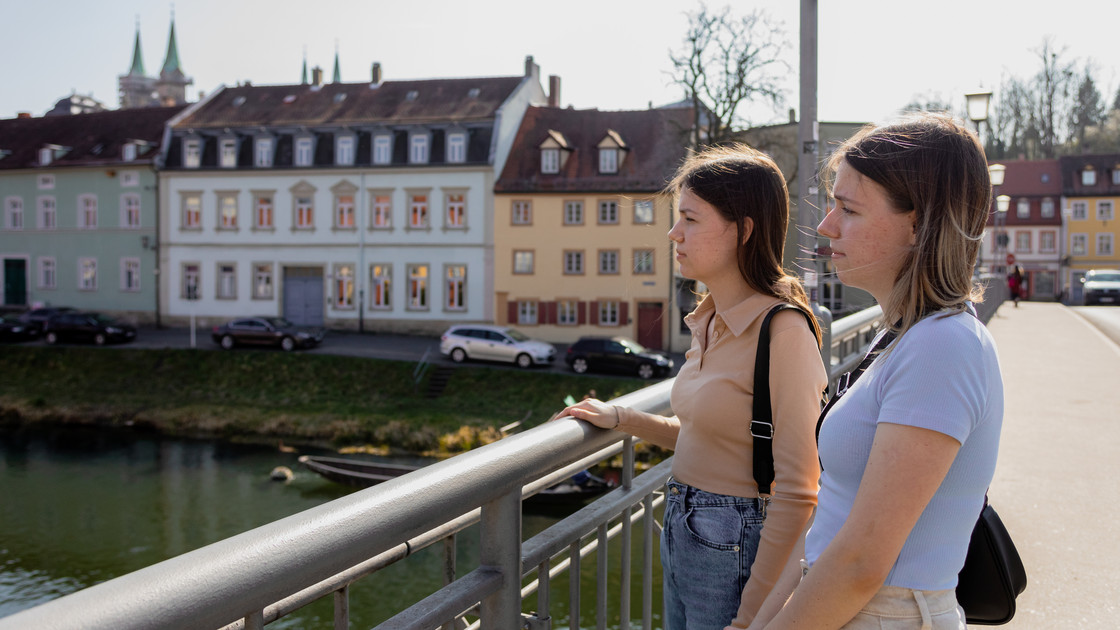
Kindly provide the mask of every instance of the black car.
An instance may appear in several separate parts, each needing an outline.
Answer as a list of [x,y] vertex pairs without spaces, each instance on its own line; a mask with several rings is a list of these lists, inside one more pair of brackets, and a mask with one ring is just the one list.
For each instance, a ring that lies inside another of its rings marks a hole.
[[19,342],[37,339],[40,335],[39,327],[31,324],[20,321],[19,317],[8,315],[0,316],[0,342]]
[[281,317],[247,317],[233,320],[212,329],[212,340],[228,350],[238,345],[271,345],[278,346],[286,351],[291,351],[299,347],[313,347],[321,342],[325,335],[325,329],[317,327],[298,326]]
[[23,313],[19,317],[20,321],[34,328],[37,332],[42,333],[46,323],[53,316],[64,313],[71,313],[76,312],[76,308],[61,306],[59,307],[44,307],[32,309]]
[[136,327],[100,313],[73,311],[54,315],[47,320],[44,329],[44,340],[49,344],[54,344],[60,341],[89,342],[100,345],[112,342],[128,342],[136,339]]
[[635,374],[644,379],[668,375],[673,368],[673,361],[664,354],[648,350],[631,339],[619,336],[609,337],[598,337],[590,336],[581,338],[568,348],[565,359],[570,368],[577,373],[592,371],[611,372]]

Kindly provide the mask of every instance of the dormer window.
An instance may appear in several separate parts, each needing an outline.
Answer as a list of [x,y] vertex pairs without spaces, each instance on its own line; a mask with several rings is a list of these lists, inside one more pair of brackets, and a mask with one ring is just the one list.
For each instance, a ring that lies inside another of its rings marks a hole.
[[53,150],[50,148],[41,148],[39,151],[39,162],[40,166],[47,166],[52,162],[53,158]]
[[197,168],[200,166],[201,150],[201,140],[196,138],[185,140],[183,146],[183,165],[187,168]]
[[541,150],[541,172],[545,174],[555,174],[559,172],[560,166],[560,150],[556,148],[546,148]]
[[313,157],[313,141],[311,137],[301,137],[296,139],[295,144],[295,165],[301,167],[307,167],[312,165]]
[[237,166],[237,152],[236,139],[232,138],[223,138],[220,142],[220,165],[224,168],[232,168]]
[[126,142],[122,148],[122,161],[134,161],[137,156],[137,145],[132,142]]
[[606,136],[599,142],[597,146],[599,153],[599,173],[604,174],[613,174],[618,173],[624,158],[622,152],[628,149],[627,145],[616,131],[612,130],[608,130]]
[[414,90],[407,92],[406,97],[406,101],[415,101],[418,97],[418,91]]
[[409,162],[412,164],[426,164],[429,160],[429,147],[428,136],[424,134],[411,135],[410,142]]
[[613,174],[618,172],[618,148],[599,148],[599,173]]
[[450,163],[464,163],[466,160],[466,133],[459,132],[448,134],[447,139],[447,151],[446,160]]
[[1096,183],[1096,173],[1092,166],[1087,166],[1081,173],[1081,182],[1083,186],[1094,186]]
[[255,166],[265,168],[271,167],[273,163],[273,141],[271,137],[262,137],[256,139],[255,148]]
[[[1111,174],[1111,181],[1113,185],[1120,185],[1120,164],[1113,167]],[[0,151],[0,157],[2,157],[2,151]]]
[[391,163],[392,153],[392,138],[388,135],[378,135],[374,137],[373,148],[373,163],[376,165],[387,165]]
[[353,136],[337,136],[335,150],[336,151],[335,160],[335,165],[352,165],[354,162],[354,148],[355,140]]

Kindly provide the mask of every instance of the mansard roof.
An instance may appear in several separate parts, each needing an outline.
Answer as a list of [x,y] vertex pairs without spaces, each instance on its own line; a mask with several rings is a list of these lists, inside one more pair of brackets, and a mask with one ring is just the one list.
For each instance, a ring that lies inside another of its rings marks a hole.
[[379,84],[357,83],[333,83],[321,85],[247,85],[223,89],[177,125],[175,130],[204,130],[213,128],[390,125],[491,122],[500,107],[525,78],[509,77],[388,81]]
[[991,162],[1003,164],[1006,168],[1003,184],[995,189],[994,194],[1005,194],[1015,196],[1052,196],[1057,197],[1062,194],[1062,183],[1058,159],[1048,160],[1013,160],[1005,161],[995,160]]
[[[688,130],[692,120],[692,110],[688,108],[670,108],[624,111],[575,110],[550,107],[530,107],[524,117],[511,150],[511,156],[520,156],[509,160],[495,186],[495,192],[514,193],[555,192],[658,192],[667,184],[687,154]],[[570,153],[556,174],[541,173],[541,145],[548,137],[563,138]],[[628,150],[616,173],[600,174],[598,168],[598,144],[609,135]]]
[[130,164],[149,163],[157,155],[167,121],[177,113],[183,110],[183,106],[118,110],[72,115],[6,119],[0,121],[0,170],[28,168],[40,168],[38,151],[46,146],[63,147],[47,168],[74,166],[90,166],[121,163],[123,144],[135,141],[145,143],[151,147],[148,151],[141,150]]
[[[1113,183],[1111,172],[1120,170],[1120,153],[1080,155],[1063,156],[1059,158],[1062,176],[1062,194],[1068,197],[1083,196],[1113,196],[1120,195],[1120,185]],[[1085,186],[1082,182],[1081,172],[1090,169],[1096,171],[1096,184],[1092,186]]]

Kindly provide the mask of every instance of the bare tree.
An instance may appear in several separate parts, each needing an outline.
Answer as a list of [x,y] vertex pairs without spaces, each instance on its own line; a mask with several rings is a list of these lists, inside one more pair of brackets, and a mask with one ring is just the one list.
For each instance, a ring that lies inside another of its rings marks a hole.
[[681,50],[675,53],[670,50],[674,83],[681,86],[694,109],[695,121],[692,140],[693,146],[716,144],[726,140],[739,128],[747,126],[741,116],[740,107],[758,100],[768,101],[778,108],[782,101],[781,81],[789,71],[788,64],[778,58],[781,50],[788,45],[782,27],[772,21],[767,12],[757,9],[742,17],[733,16],[729,7],[714,12],[702,4],[699,10],[688,13],[689,25]]
[[1068,107],[1068,101],[1074,74],[1074,63],[1063,59],[1065,47],[1060,50],[1055,50],[1051,38],[1046,38],[1040,48],[1035,50],[1043,65],[1036,79],[1038,90],[1042,157],[1051,158],[1055,157],[1055,148],[1062,134],[1058,125],[1063,124],[1061,110]]
[[1102,96],[1093,79],[1090,64],[1087,63],[1077,89],[1077,96],[1072,105],[1069,118],[1071,152],[1084,151],[1086,142],[1086,135],[1089,128],[1100,125],[1105,121],[1106,112]]

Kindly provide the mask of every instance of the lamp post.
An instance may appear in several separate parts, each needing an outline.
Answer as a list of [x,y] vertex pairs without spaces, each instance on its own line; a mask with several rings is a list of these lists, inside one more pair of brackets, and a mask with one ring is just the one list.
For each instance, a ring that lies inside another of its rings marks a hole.
[[978,139],[980,135],[980,124],[988,119],[989,106],[992,95],[992,91],[979,91],[965,94],[968,116],[975,124]]
[[[1006,166],[1001,164],[989,164],[990,183],[993,189],[993,193],[998,193],[998,189],[1004,182],[1006,170]],[[1000,225],[1000,217],[1006,213],[1007,206],[1003,206],[1003,213],[999,212],[998,198],[995,200],[996,204],[996,215],[993,228],[992,249],[994,256],[998,253],[997,240],[998,236],[994,229]],[[998,262],[993,260],[994,263],[990,269],[990,273],[995,273]]]
[[1006,217],[1009,207],[1011,198],[1007,195],[999,195],[996,199],[996,227],[995,242],[997,246],[995,249],[995,260],[993,266],[993,273],[999,262],[999,257],[1004,251],[1008,244],[1008,238],[1003,229],[1006,221]]

